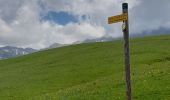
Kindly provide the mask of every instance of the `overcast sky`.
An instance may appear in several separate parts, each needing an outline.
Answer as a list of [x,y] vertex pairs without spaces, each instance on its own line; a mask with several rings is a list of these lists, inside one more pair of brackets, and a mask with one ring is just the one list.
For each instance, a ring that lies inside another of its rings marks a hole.
[[8,45],[10,46],[25,47],[31,47],[37,49],[44,48],[54,43],[61,43],[66,44],[87,39],[91,39],[98,38],[105,36],[119,37],[122,36],[121,27],[121,23],[110,25],[107,24],[107,17],[114,15],[121,14],[122,10],[121,4],[124,2],[129,2],[130,28],[130,33],[137,34],[141,34],[145,31],[150,32],[154,30],[158,30],[160,28],[170,28],[170,0],[0,0],[0,46],[4,46]]

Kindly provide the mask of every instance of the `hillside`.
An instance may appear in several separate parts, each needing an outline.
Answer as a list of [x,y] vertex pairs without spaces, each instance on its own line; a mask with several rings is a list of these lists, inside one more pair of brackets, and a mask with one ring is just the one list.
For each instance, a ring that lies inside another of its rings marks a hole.
[[[32,54],[0,61],[0,100],[125,100],[124,64],[123,57],[123,41],[111,41],[113,42],[92,43],[82,44],[64,47],[38,52]],[[170,100],[170,39],[170,35],[166,35],[164,36],[160,36],[132,39],[130,44],[131,48],[131,62],[132,84],[133,100]]]

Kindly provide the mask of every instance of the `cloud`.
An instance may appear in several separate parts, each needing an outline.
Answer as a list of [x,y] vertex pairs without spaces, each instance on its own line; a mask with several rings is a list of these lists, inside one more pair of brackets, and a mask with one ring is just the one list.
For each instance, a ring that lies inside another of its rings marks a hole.
[[16,10],[15,15],[12,14],[10,19],[12,19],[12,21],[8,22],[9,19],[6,19],[0,18],[0,25],[3,27],[0,27],[0,44],[3,45],[19,46],[24,47],[32,47],[37,49],[39,48],[43,48],[50,45],[51,44],[56,42],[59,43],[71,43],[77,41],[84,40],[88,38],[96,38],[101,37],[105,35],[105,31],[104,27],[96,25],[93,25],[89,23],[85,22],[73,23],[69,23],[65,25],[60,25],[56,23],[52,23],[47,20],[43,21],[40,21],[40,17],[39,13],[40,11],[39,6],[36,1],[30,0],[32,1],[23,1],[23,4]]
[[163,27],[164,28],[170,28],[170,18],[169,20],[170,16],[170,13],[167,12],[170,10],[170,6],[169,5],[170,1],[168,0],[161,0],[163,1],[157,0],[141,0],[140,5],[137,6],[133,9],[131,9],[130,16],[130,22],[131,28],[131,32],[136,33],[141,33],[145,31],[151,32],[152,30],[156,30]]
[[[23,47],[28,47],[37,48],[37,49],[46,47],[56,42],[59,43],[71,43],[77,41],[81,41],[86,39],[90,39],[97,38],[107,35],[114,37],[118,37],[122,36],[121,23],[110,25],[107,24],[107,20],[108,16],[111,16],[122,13],[121,4],[125,1],[129,3],[130,25],[130,32],[136,34],[140,34],[144,31],[150,31],[158,29],[161,27],[166,28],[170,28],[170,18],[169,20],[170,15],[168,12],[170,9],[169,5],[170,1],[166,0],[161,1],[159,0],[99,0],[17,0],[13,1],[9,0],[0,0],[0,45],[7,45]],[[78,20],[75,22],[68,21],[69,23],[64,24],[53,22],[49,19],[43,20],[43,16],[46,16],[50,12],[54,12],[58,13],[63,12],[72,16]]]

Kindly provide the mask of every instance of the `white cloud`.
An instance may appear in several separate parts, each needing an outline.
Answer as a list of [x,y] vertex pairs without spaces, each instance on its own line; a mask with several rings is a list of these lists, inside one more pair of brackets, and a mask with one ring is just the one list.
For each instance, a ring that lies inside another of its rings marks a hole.
[[104,27],[96,25],[92,25],[92,24],[86,22],[74,23],[70,23],[64,26],[52,23],[45,21],[40,21],[39,10],[37,3],[33,0],[31,1],[24,1],[22,5],[18,9],[15,13],[16,13],[12,21],[8,22],[8,18],[6,22],[6,20],[0,19],[0,25],[2,26],[0,29],[1,34],[0,35],[0,44],[3,45],[19,46],[24,47],[43,48],[50,45],[51,44],[56,42],[61,43],[70,43],[81,40],[84,40],[88,38],[92,38],[103,37],[101,36],[105,35],[105,31]]
[[70,23],[64,26],[56,24],[52,25],[51,23],[45,22],[40,25],[42,25],[41,28],[41,32],[43,36],[41,40],[37,45],[33,46],[33,47],[37,48],[36,47],[44,48],[42,47],[47,46],[50,44],[55,43],[61,43],[68,44],[76,41],[88,39],[97,38],[101,37],[105,35],[105,29],[103,27],[99,26],[92,26],[91,24],[87,23],[80,23],[74,24],[76,23]]
[[[157,29],[161,27],[170,28],[170,18],[169,20],[170,15],[168,12],[170,9],[169,5],[170,1],[166,0],[161,1],[159,0],[100,0],[17,0],[13,1],[9,0],[0,0],[0,45],[7,45],[25,47],[42,48],[46,47],[55,42],[60,43],[72,43],[72,42],[101,37],[105,35],[110,35],[116,37],[122,36],[121,28],[121,24],[108,25],[107,20],[108,16],[116,15],[121,13],[121,5],[124,1],[129,3],[130,23],[130,33],[140,33],[144,31],[149,31]],[[52,11],[59,12],[63,11],[68,13],[78,18],[80,22],[76,23],[69,23],[65,25],[59,25],[59,23],[51,23],[47,21],[49,20],[43,21],[40,17],[40,13],[46,14],[48,11]],[[86,20],[82,19],[82,16],[86,16]]]
[[140,33],[144,31],[149,31],[156,30],[162,27],[165,28],[170,28],[170,23],[169,25],[170,21],[170,13],[167,12],[170,10],[170,5],[169,7],[170,1],[168,0],[141,0],[140,4],[133,9],[131,10],[130,15],[131,28],[131,32],[136,33]]

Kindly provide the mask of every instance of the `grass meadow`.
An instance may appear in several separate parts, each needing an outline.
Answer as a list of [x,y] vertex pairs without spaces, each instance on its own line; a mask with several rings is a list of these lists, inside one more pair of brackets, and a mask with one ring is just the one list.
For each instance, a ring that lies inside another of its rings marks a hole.
[[[115,41],[96,43],[88,43],[69,46],[53,49],[37,52],[32,54],[14,58],[4,60],[0,60],[0,100],[125,100],[125,86],[123,44],[123,40],[119,40]],[[133,100],[170,100],[170,35],[163,35],[161,36],[155,36],[139,38],[131,39],[130,41],[131,63],[132,89],[132,96]]]

